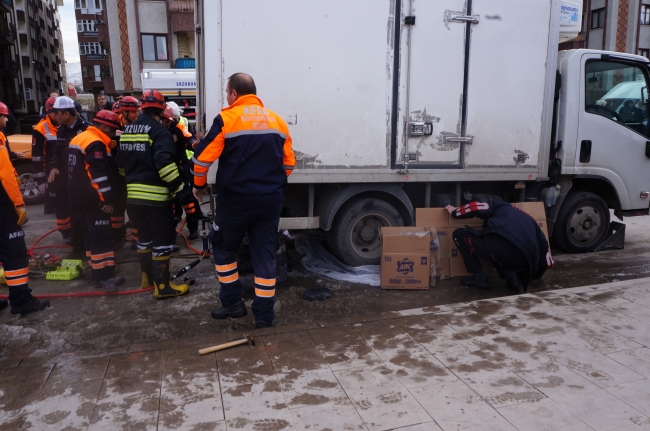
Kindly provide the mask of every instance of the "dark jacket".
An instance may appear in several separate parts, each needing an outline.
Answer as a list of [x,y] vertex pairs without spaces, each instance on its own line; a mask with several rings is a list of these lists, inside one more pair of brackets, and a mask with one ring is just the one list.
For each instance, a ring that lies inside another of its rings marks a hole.
[[68,157],[68,146],[70,142],[74,137],[83,132],[91,125],[80,116],[78,116],[76,122],[71,126],[59,126],[57,132],[57,139],[54,154],[51,161],[50,169],[55,168],[59,170],[59,175],[56,176],[55,182],[56,186],[65,186],[67,183],[68,173],[67,175]]
[[218,158],[219,164],[216,176],[217,193],[220,200],[249,199],[261,196],[283,195],[287,182],[287,178],[293,170],[296,162],[288,127],[280,116],[264,107],[262,101],[254,95],[243,95],[230,106],[226,108],[216,117],[208,134],[196,145],[192,159],[193,165],[194,187],[205,188],[209,168]]
[[89,126],[86,131],[72,139],[68,148],[69,153],[68,162],[68,199],[70,207],[83,206],[101,206],[113,204],[114,185],[117,172],[109,146],[111,141],[109,137],[94,126]]
[[546,270],[552,267],[553,262],[549,252],[549,246],[544,234],[535,220],[527,213],[505,202],[497,202],[490,200],[486,202],[472,202],[458,208],[451,214],[453,219],[464,219],[476,217],[484,220],[482,231],[477,231],[469,227],[465,229],[479,235],[493,233],[501,236],[516,246],[521,252],[529,263],[529,269],[528,274],[520,274],[521,281],[524,286],[528,286],[530,278],[540,278]]
[[117,155],[117,164],[121,175],[125,176],[127,185],[127,203],[156,206],[164,206],[169,205],[174,196],[182,190],[184,185],[181,179],[175,159],[175,147],[172,135],[160,122],[150,115],[142,114],[131,124],[125,127],[119,139],[119,145]]

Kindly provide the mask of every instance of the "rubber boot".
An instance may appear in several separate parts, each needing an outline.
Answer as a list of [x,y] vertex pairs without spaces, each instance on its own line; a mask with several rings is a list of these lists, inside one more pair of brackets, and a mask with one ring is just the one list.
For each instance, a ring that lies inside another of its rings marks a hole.
[[153,284],[152,259],[152,249],[146,249],[144,250],[138,250],[138,254],[142,275],[142,280],[141,282],[142,288],[150,288]]
[[161,299],[183,295],[189,290],[189,286],[186,284],[176,285],[170,282],[170,256],[165,256],[161,257],[153,257],[154,272],[153,270],[154,278],[154,283],[155,287],[154,291],[154,295],[157,299]]

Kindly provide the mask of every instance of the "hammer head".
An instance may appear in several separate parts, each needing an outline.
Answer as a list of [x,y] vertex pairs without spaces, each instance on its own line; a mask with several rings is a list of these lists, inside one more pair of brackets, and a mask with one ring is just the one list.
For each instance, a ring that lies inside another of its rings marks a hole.
[[255,342],[254,337],[247,335],[249,334],[244,334],[245,337],[248,341],[249,346],[251,347],[255,346]]

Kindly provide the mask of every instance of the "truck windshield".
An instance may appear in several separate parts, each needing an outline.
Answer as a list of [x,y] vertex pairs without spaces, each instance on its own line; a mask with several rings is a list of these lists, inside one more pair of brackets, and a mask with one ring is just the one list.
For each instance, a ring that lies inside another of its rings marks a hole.
[[594,60],[587,62],[585,69],[585,110],[590,113],[603,116],[635,130],[647,136],[649,135],[647,101],[647,77],[641,67],[629,64],[606,61]]

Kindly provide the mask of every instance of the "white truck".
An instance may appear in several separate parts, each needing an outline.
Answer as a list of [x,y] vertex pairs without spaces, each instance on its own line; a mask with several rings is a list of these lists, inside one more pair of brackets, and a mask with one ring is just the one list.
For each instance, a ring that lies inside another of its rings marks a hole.
[[143,92],[147,90],[154,89],[160,91],[168,102],[173,101],[184,110],[183,116],[187,118],[190,125],[194,126],[196,121],[196,69],[144,69],[141,74],[143,88]]
[[[414,224],[414,207],[457,205],[485,194],[511,201],[545,201],[549,228],[557,245],[570,253],[595,250],[609,234],[611,207],[618,217],[648,215],[650,188],[650,126],[646,109],[650,66],[648,59],[636,55],[590,50],[558,51],[558,43],[578,36],[582,19],[582,3],[557,0],[391,0],[333,0],[325,2],[250,0],[196,0],[198,104],[199,129],[206,129],[225,104],[226,78],[236,72],[247,72],[255,78],[260,98],[289,123],[298,164],[288,183],[281,227],[299,229],[323,229],[334,254],[350,265],[377,263],[380,253],[379,226]],[[624,82],[634,82],[619,93],[625,98],[610,104],[603,96]]]

